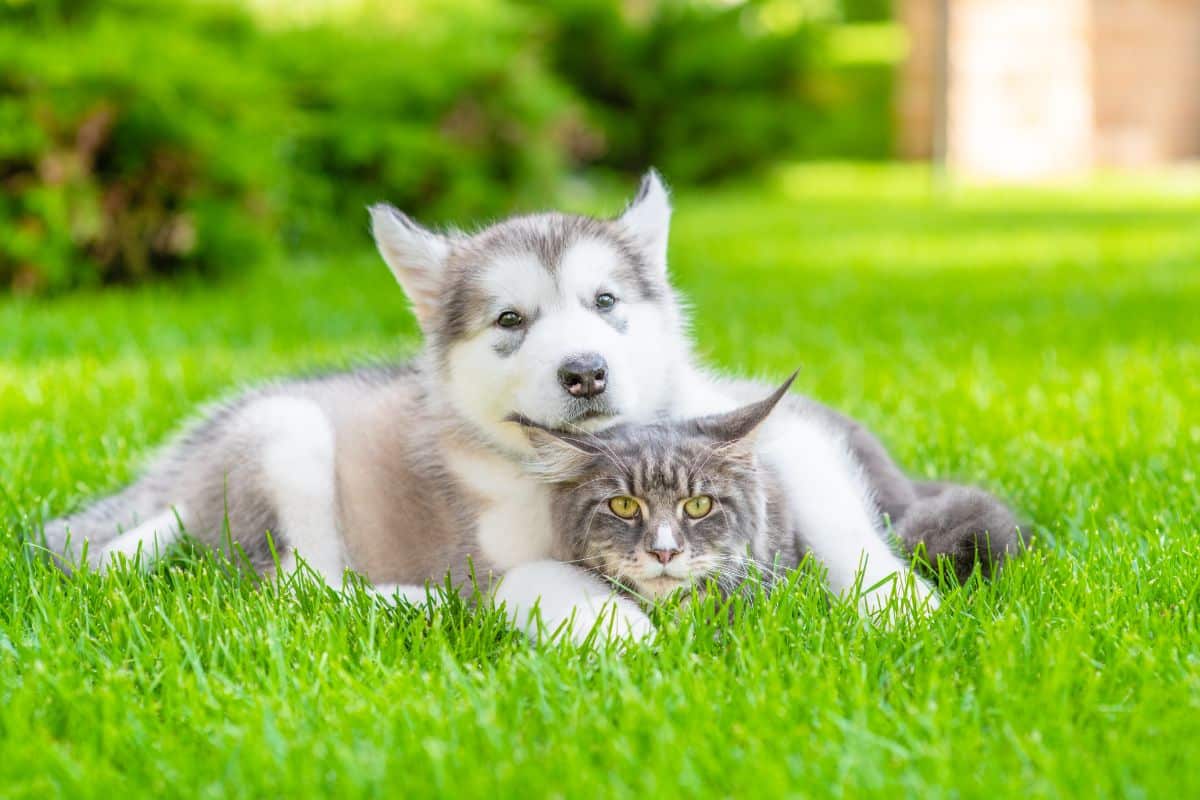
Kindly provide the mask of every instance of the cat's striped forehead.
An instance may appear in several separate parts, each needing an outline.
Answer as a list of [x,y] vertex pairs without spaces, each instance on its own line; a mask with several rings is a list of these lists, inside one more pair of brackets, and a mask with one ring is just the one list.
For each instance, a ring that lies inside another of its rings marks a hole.
[[723,446],[707,437],[690,434],[673,425],[621,428],[604,436],[607,453],[595,463],[598,470],[607,471],[619,480],[626,492],[641,497],[658,492],[667,492],[682,496],[705,492],[720,491],[726,482],[747,480],[744,460],[739,459],[731,463]]

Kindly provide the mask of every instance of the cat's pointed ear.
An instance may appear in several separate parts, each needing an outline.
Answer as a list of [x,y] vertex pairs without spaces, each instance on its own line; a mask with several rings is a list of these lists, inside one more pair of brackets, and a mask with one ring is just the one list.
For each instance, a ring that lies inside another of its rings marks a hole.
[[509,415],[506,420],[520,425],[532,447],[534,455],[528,466],[535,475],[548,482],[569,482],[582,476],[594,462],[596,457],[602,453],[602,449],[595,437],[587,434],[574,434],[551,429],[518,414]]
[[641,248],[654,267],[662,272],[666,271],[668,237],[671,217],[671,206],[667,190],[658,172],[652,168],[643,177],[637,193],[619,217],[617,221]]
[[792,374],[788,379],[767,398],[722,414],[716,414],[694,420],[693,424],[697,431],[720,442],[729,444],[752,441],[754,435],[761,425],[769,416],[789,390],[799,371]]
[[369,207],[372,225],[372,232],[377,248],[411,302],[416,317],[423,330],[428,330],[438,303],[450,244],[449,238],[423,227],[391,205],[380,203]]

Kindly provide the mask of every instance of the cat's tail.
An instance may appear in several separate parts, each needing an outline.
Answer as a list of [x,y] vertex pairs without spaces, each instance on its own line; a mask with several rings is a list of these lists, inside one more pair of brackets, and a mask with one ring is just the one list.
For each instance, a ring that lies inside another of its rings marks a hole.
[[965,582],[978,562],[985,577],[991,577],[1004,561],[1022,550],[1021,526],[1011,510],[999,499],[979,488],[945,483],[918,483],[916,487],[918,498],[903,513],[894,527],[905,549],[912,552],[922,545],[929,563],[935,566],[942,555],[949,559],[959,582]]

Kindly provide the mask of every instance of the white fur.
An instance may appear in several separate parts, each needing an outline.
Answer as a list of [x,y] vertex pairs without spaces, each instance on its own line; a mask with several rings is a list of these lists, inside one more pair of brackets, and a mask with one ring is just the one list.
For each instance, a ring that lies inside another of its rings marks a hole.
[[527,563],[509,570],[494,595],[495,604],[503,607],[510,620],[537,641],[551,637],[565,638],[582,645],[594,629],[596,637],[602,640],[622,639],[643,640],[653,637],[654,627],[648,617],[630,600],[614,594],[609,587],[597,578],[579,569],[560,562],[547,560]]
[[606,242],[591,238],[583,238],[573,243],[563,252],[558,272],[558,282],[561,287],[561,297],[566,301],[574,300],[583,305],[589,305],[598,291],[619,292],[620,287],[611,283],[613,275],[619,264],[619,254]]
[[493,298],[493,311],[495,315],[509,308],[528,313],[543,304],[553,303],[559,297],[555,280],[540,263],[534,253],[505,253],[499,255],[490,262],[487,270],[478,279],[482,289]]
[[185,509],[179,507],[163,511],[107,543],[90,561],[102,573],[106,572],[122,559],[133,560],[142,571],[149,570],[158,559],[175,543],[181,538],[183,531],[180,525]]
[[477,523],[476,537],[482,554],[502,572],[520,564],[550,557],[554,537],[550,517],[548,488],[523,474],[519,466],[501,457],[469,458],[457,453],[449,453],[448,462],[455,475],[478,495],[484,506]]
[[[492,262],[482,280],[484,287],[496,297],[495,314],[511,308],[524,315],[532,324],[519,350],[506,358],[498,355],[493,347],[508,334],[490,325],[452,346],[448,356],[448,398],[457,411],[509,451],[525,453],[529,444],[518,426],[502,421],[514,412],[552,427],[570,424],[565,416],[568,399],[558,382],[558,369],[568,356],[594,352],[603,356],[610,368],[605,398],[626,420],[646,420],[670,388],[663,381],[664,364],[678,363],[684,352],[680,337],[668,331],[669,322],[651,305],[619,298],[627,327],[623,334],[613,328],[591,307],[598,292],[624,294],[614,275],[618,255],[610,246],[589,238],[571,245],[563,255],[556,281],[532,256],[505,255]],[[597,420],[581,427],[595,427]]]
[[679,545],[674,536],[670,524],[666,522],[662,522],[657,529],[653,541],[652,548],[656,550],[670,550],[677,549]]
[[394,605],[398,601],[402,600],[417,606],[426,605],[431,599],[431,595],[425,587],[400,584],[378,584],[370,588],[371,592],[390,605]]
[[333,588],[341,588],[346,566],[342,542],[338,532],[335,472],[335,439],[332,424],[318,405],[307,399],[284,396],[274,396],[257,400],[242,413],[241,423],[261,438],[260,465],[264,488],[278,512],[280,526],[288,538],[289,550],[280,560],[284,573],[294,570],[298,555]]
[[[875,611],[887,605],[891,597],[907,578],[908,567],[892,552],[875,524],[878,515],[861,470],[842,440],[826,428],[810,420],[782,414],[777,420],[768,420],[758,445],[758,454],[780,476],[791,511],[806,536],[806,543],[828,572],[828,582],[834,592],[845,594],[854,589],[861,579],[860,605],[864,611]],[[936,606],[936,598],[924,582],[917,580],[915,586],[918,595]]]

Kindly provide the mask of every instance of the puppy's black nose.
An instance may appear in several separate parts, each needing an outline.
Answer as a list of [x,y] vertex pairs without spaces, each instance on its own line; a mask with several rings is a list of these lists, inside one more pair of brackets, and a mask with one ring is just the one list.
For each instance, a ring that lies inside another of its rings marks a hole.
[[558,377],[561,385],[572,397],[589,398],[604,393],[606,386],[607,365],[604,358],[596,352],[568,357],[558,369]]

